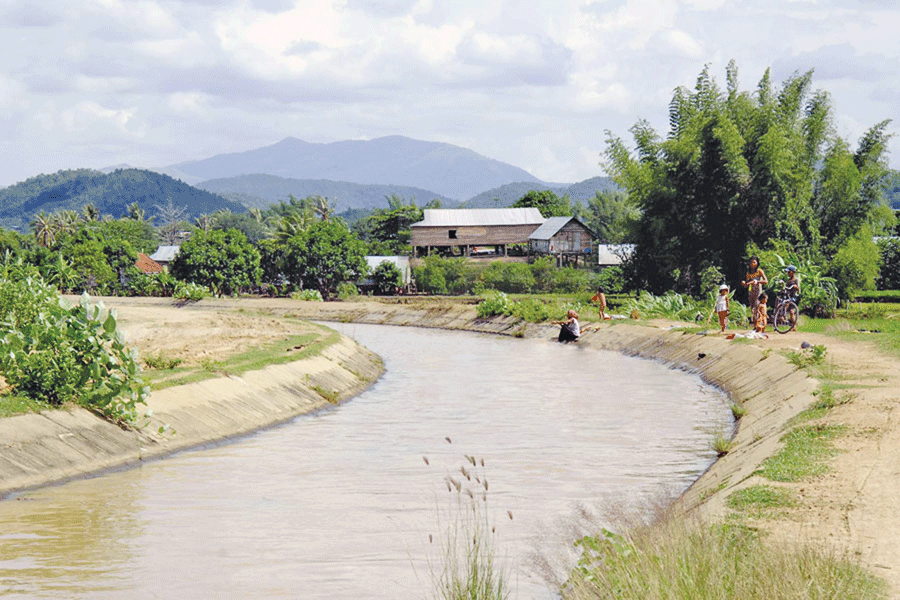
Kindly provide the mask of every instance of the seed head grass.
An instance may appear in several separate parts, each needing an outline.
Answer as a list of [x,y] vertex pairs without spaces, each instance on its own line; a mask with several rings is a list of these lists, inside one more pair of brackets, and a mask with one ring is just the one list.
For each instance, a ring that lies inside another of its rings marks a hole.
[[438,520],[441,533],[437,535],[429,534],[429,543],[439,545],[438,559],[429,563],[433,588],[432,597],[438,600],[505,600],[510,598],[509,569],[497,556],[496,539],[498,526],[488,505],[488,483],[484,468],[485,460],[464,454],[465,463],[443,477],[447,492],[439,496],[448,499],[446,508],[442,509],[439,501]]
[[579,539],[577,544],[581,554],[578,564],[563,587],[563,600],[725,600],[729,599],[756,600],[807,599],[811,600],[882,599],[887,597],[885,582],[864,570],[850,557],[807,544],[783,545],[769,541],[753,529],[740,525],[704,525],[682,517],[673,517],[619,534],[607,530]]

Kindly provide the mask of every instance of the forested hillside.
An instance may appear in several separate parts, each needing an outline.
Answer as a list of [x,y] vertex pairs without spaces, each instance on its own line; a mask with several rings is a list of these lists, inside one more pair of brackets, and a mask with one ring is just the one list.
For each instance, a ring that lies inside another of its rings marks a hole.
[[608,177],[594,177],[575,184],[550,184],[530,182],[518,182],[505,185],[486,191],[466,201],[462,207],[467,208],[502,208],[510,206],[521,198],[528,192],[533,190],[538,191],[549,190],[560,197],[568,195],[573,203],[580,202],[586,205],[590,199],[594,197],[598,191],[613,191],[618,189],[614,182]]
[[255,174],[210,180],[197,184],[198,187],[254,208],[266,208],[278,202],[287,201],[290,195],[299,198],[314,196],[323,196],[334,202],[336,210],[340,212],[357,209],[371,210],[377,208],[385,208],[388,204],[386,198],[396,195],[408,201],[415,200],[417,204],[423,205],[435,199],[440,200],[443,207],[450,208],[457,206],[460,202],[426,189],[399,185],[373,184],[362,184],[340,181],[286,178],[267,174]]
[[185,217],[190,219],[224,209],[236,212],[246,212],[245,206],[215,194],[188,185],[171,177],[150,171],[135,169],[121,169],[108,174],[88,169],[62,171],[48,175],[40,175],[0,190],[0,226],[25,232],[34,216],[41,211],[49,213],[61,210],[81,211],[85,205],[92,204],[100,215],[123,216],[128,206],[135,203],[148,215],[155,215],[157,205],[165,205],[170,201],[175,207],[186,207]]

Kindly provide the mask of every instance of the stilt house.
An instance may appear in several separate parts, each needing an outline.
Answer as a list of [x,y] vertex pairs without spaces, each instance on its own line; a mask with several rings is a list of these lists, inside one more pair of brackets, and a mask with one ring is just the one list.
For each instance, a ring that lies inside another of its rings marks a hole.
[[529,236],[529,254],[534,255],[550,255],[556,258],[558,266],[571,263],[577,265],[580,256],[586,261],[592,252],[594,236],[590,229],[574,217],[569,216],[549,217],[544,223]]
[[508,246],[512,244],[527,244],[530,235],[546,221],[537,208],[501,208],[499,209],[425,209],[423,220],[411,225],[411,242],[416,257],[421,252],[429,255],[433,249],[460,249],[462,255],[469,256],[478,249],[493,248],[495,254],[507,255]]

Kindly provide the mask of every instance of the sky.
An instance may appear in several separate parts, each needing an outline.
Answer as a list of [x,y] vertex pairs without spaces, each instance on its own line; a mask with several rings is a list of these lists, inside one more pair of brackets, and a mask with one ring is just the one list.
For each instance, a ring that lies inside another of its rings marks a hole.
[[[266,146],[288,137],[319,143],[396,135],[457,145],[525,169],[546,182],[571,183],[606,174],[601,163],[607,133],[629,140],[628,128],[646,118],[662,136],[667,132],[668,105],[677,86],[692,87],[705,65],[723,88],[728,60],[736,60],[741,88],[752,91],[768,67],[776,84],[796,73],[814,69],[813,87],[831,95],[834,132],[855,148],[860,136],[874,124],[892,118],[891,131],[900,133],[900,5],[894,0],[670,0],[63,0],[0,0],[0,187],[62,169],[119,165],[158,167]],[[900,137],[891,141],[890,167],[900,169]]]

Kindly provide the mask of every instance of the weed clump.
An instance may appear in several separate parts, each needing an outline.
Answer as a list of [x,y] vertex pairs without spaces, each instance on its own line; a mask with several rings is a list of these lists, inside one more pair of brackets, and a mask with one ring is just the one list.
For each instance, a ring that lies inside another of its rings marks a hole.
[[639,526],[620,535],[604,528],[599,534],[581,537],[575,544],[581,553],[577,564],[563,586],[562,595],[565,600],[594,600],[614,598],[618,600],[708,600],[726,598],[746,600],[798,599],[886,599],[886,583],[869,573],[847,556],[809,545],[787,546],[770,542],[755,530],[741,525],[705,525],[669,515],[660,522]]

